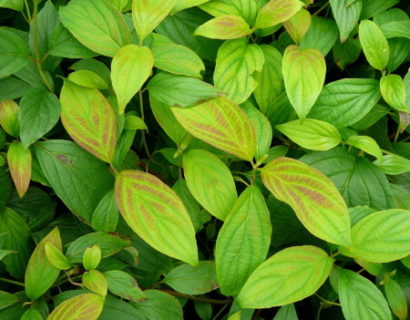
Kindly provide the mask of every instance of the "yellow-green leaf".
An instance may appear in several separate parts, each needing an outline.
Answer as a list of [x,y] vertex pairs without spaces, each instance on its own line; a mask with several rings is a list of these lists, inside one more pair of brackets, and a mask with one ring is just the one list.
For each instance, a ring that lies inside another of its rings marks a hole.
[[259,29],[272,27],[289,19],[297,13],[304,5],[304,3],[298,0],[271,0],[261,8],[258,13],[255,24],[255,27]]
[[68,75],[68,80],[78,85],[89,88],[104,89],[108,89],[109,85],[101,76],[94,72],[90,70],[80,70],[73,72]]
[[368,20],[363,20],[359,25],[359,39],[365,56],[367,60],[372,67],[376,69],[381,70],[385,69],[389,60],[389,45],[386,38],[381,30],[375,22]]
[[265,260],[269,247],[271,239],[272,228],[270,220],[270,214],[262,194],[256,186],[249,186],[241,195],[235,204],[219,232],[216,243],[215,250],[215,256],[217,276],[218,281],[221,291],[224,295],[237,295],[249,276],[256,267]]
[[404,82],[402,78],[399,75],[392,74],[384,76],[380,79],[380,91],[384,100],[394,109],[400,111],[410,113],[410,106],[406,105],[406,90]]
[[338,129],[328,122],[314,119],[306,119],[302,120],[296,120],[275,126],[276,128],[294,142],[304,148],[312,150],[325,151],[333,148],[341,142],[341,137]]
[[121,47],[132,42],[131,36],[126,23],[120,12],[106,1],[98,0],[73,0],[59,10],[59,15],[62,23],[74,36],[81,43],[88,48],[102,55],[113,57]]
[[63,254],[61,249],[57,248],[54,244],[50,242],[46,242],[45,245],[45,254],[47,259],[50,263],[51,265],[60,270],[67,270],[71,268],[71,265],[68,259]]
[[211,0],[177,0],[175,5],[171,12],[171,14],[173,14],[180,11],[191,7],[198,6]]
[[92,89],[79,86],[66,79],[62,88],[60,96],[61,108],[61,116],[62,122],[66,130],[73,140],[86,150],[98,158],[106,162],[110,162],[113,156],[116,142],[116,119],[114,111],[107,99],[96,89]]
[[347,207],[341,195],[332,181],[319,171],[297,160],[284,157],[280,157],[267,164],[261,171],[262,180],[264,184],[277,199],[290,205],[303,225],[315,236],[331,243],[345,245],[349,245],[351,241],[350,236],[350,220]]
[[59,305],[47,318],[46,320],[97,320],[101,314],[104,304],[104,299],[99,295],[94,294],[90,293],[85,293],[66,300]]
[[215,147],[240,158],[249,161],[254,157],[256,150],[255,132],[250,121],[242,110],[234,103],[226,97],[219,97],[190,108],[184,108],[172,107],[171,109],[179,122],[186,130],[194,136],[210,144]]
[[316,49],[301,49],[295,45],[291,45],[286,48],[282,63],[282,71],[285,83],[285,87],[289,100],[299,117],[300,118],[305,118],[316,101],[322,89],[324,83],[326,71],[326,65],[324,57],[322,53]]
[[176,4],[177,0],[169,0],[165,1],[161,0],[133,0],[132,11],[132,16],[135,29],[141,43],[147,35],[149,35],[170,12]]
[[340,248],[340,252],[345,255],[356,258],[360,258],[370,262],[381,263],[385,263],[401,259],[410,254],[410,210],[392,209],[373,213],[362,219],[354,225],[351,231],[352,241],[352,245]]
[[392,154],[390,155],[385,155],[381,158],[374,161],[374,164],[378,166],[385,174],[392,175],[396,175],[410,172],[410,160],[406,158],[396,155]]
[[100,295],[104,297],[107,295],[108,288],[107,281],[104,276],[100,271],[96,270],[91,270],[89,271],[84,273],[82,277],[82,281],[84,286],[91,291]]
[[15,137],[19,136],[20,127],[19,118],[19,106],[15,101],[11,100],[0,101],[0,124],[4,131],[10,135]]
[[299,43],[302,39],[310,27],[311,23],[311,16],[308,10],[302,9],[301,9],[292,17],[288,20],[284,22],[284,26],[286,30],[290,36],[295,42],[295,43]]
[[248,44],[248,39],[244,38],[224,42],[218,51],[214,75],[213,77],[215,86],[227,93],[229,98],[236,103],[240,104],[249,98],[257,86],[257,83],[254,77],[255,72],[261,71],[265,60],[263,52],[259,46],[255,44]]
[[214,39],[222,39],[224,40],[241,38],[246,36],[253,32],[247,23],[242,17],[235,15],[226,15],[214,18],[210,20],[198,27],[195,31],[195,36],[201,36]]
[[127,170],[117,174],[115,185],[115,195],[117,204],[123,217],[132,230],[140,236],[147,243],[160,252],[193,265],[198,264],[198,255],[194,228],[187,212],[182,202],[173,190],[155,176],[145,172],[133,170]]
[[334,260],[327,255],[324,251],[316,246],[301,246],[289,247],[275,254],[256,268],[243,287],[237,299],[238,304],[243,308],[267,308],[289,304],[303,299],[313,294],[318,290],[328,277],[333,265]]
[[403,290],[399,284],[395,280],[391,279],[385,279],[384,287],[387,300],[391,309],[396,316],[401,320],[407,320],[408,310],[406,297]]
[[101,249],[98,245],[93,245],[85,250],[83,256],[83,265],[86,270],[92,270],[97,268],[100,263],[102,254]]
[[32,157],[31,153],[29,149],[24,147],[21,142],[13,142],[9,147],[7,154],[7,160],[11,176],[15,185],[18,194],[20,198],[23,197],[27,190],[31,179],[32,171]]
[[383,156],[382,152],[379,146],[376,141],[372,138],[368,136],[356,135],[352,136],[350,136],[345,142],[345,144],[349,145],[364,151],[365,152],[375,157],[380,160]]
[[205,150],[192,150],[183,155],[183,162],[184,174],[187,184],[189,190],[195,199],[210,213],[219,219],[224,221],[237,199],[237,193],[233,177],[227,166],[215,155]]
[[131,99],[141,88],[150,75],[152,71],[154,60],[151,50],[148,48],[131,44],[119,49],[112,61],[111,68],[111,79],[114,91],[116,93],[120,115],[122,114],[127,104]]
[[50,263],[46,257],[45,248],[46,243],[52,243],[58,250],[62,251],[62,245],[59,231],[57,227],[56,227],[45,237],[39,242],[32,254],[28,263],[25,275],[25,291],[27,296],[32,300],[36,299],[45,293],[52,285],[56,280],[60,272],[60,270],[56,268]]

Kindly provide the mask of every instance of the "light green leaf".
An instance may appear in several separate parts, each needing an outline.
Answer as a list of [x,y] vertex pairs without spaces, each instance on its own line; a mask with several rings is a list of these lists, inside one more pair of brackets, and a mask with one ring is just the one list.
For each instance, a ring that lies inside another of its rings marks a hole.
[[352,245],[340,248],[340,252],[347,256],[360,258],[370,262],[383,263],[394,261],[405,257],[410,254],[410,211],[398,209],[393,209],[376,212],[367,216],[354,225],[351,231],[352,237]]
[[7,161],[11,176],[19,196],[21,198],[23,197],[28,189],[30,183],[32,172],[32,157],[31,153],[29,149],[24,147],[20,141],[11,143],[7,152]]
[[18,11],[22,12],[24,8],[24,4],[23,0],[0,0],[0,7],[12,9]]
[[109,84],[98,74],[90,70],[80,70],[73,72],[68,75],[68,80],[80,86],[82,86],[88,88],[93,88],[100,89],[104,90],[109,88]]
[[213,16],[218,17],[226,15],[233,15],[242,16],[246,20],[248,24],[253,25],[256,17],[258,8],[262,5],[255,0],[212,0],[200,6],[201,9]]
[[39,242],[31,256],[26,269],[25,278],[25,292],[28,297],[33,300],[38,298],[46,292],[52,285],[56,281],[60,271],[51,264],[46,257],[45,247],[46,243],[52,243],[58,250],[62,251],[62,245],[59,231],[57,227],[56,227],[45,237]]
[[71,32],[78,41],[88,48],[102,55],[113,57],[120,48],[132,42],[131,36],[126,23],[120,12],[106,1],[96,0],[89,0],[85,2],[82,0],[72,0],[65,6],[60,9],[59,13],[62,24]]
[[187,264],[183,264],[173,269],[165,275],[163,282],[175,290],[184,294],[195,295],[203,294],[209,292],[219,287],[216,279],[215,262],[211,261],[200,261],[199,265],[194,267]]
[[306,149],[324,151],[331,149],[338,145],[341,141],[341,137],[339,132],[331,123],[314,119],[306,119],[302,120],[296,120],[275,126],[276,128],[294,142]]
[[[183,161],[184,174],[188,188],[196,200],[210,213],[221,220],[225,220],[228,214],[231,210],[237,198],[237,194],[233,177],[227,166],[215,155],[205,150],[192,150],[184,154]],[[206,175],[202,174],[206,171]]]
[[31,308],[32,309],[27,309],[23,315],[20,320],[42,320],[44,319],[41,313],[37,309]]
[[100,247],[99,246],[94,244],[94,245],[85,249],[83,256],[82,262],[85,270],[89,270],[88,271],[96,269],[99,265],[101,261],[102,252]]
[[286,30],[290,36],[295,42],[295,43],[299,43],[303,38],[310,27],[311,23],[311,16],[308,10],[304,9],[300,9],[295,15],[288,20],[284,22],[284,26]]
[[112,61],[111,68],[111,79],[114,91],[116,94],[120,114],[123,113],[127,104],[131,99],[141,88],[150,75],[154,64],[154,58],[150,49],[146,47],[142,47],[132,44],[131,44],[119,49]]
[[175,13],[191,7],[198,6],[211,0],[177,0],[175,5],[171,12],[171,14],[175,14]]
[[249,35],[252,31],[250,27],[242,17],[235,15],[226,15],[214,18],[210,20],[198,27],[195,31],[195,36],[201,36],[213,39],[221,39],[225,40],[241,38]]
[[250,121],[245,114],[235,103],[224,97],[219,97],[190,108],[179,108],[175,107],[171,108],[175,116],[181,125],[190,133],[195,137],[204,141],[219,149],[245,160],[249,161],[254,157],[256,150],[255,132]]
[[136,301],[145,300],[145,295],[142,291],[138,286],[137,282],[131,275],[126,272],[118,270],[112,270],[103,273],[107,281],[109,291],[114,294],[128,300]]
[[347,0],[329,0],[332,11],[334,17],[338,26],[340,34],[340,41],[343,42],[348,38],[350,33],[355,27],[359,20],[362,7],[362,0],[353,0],[355,1]]
[[13,100],[5,100],[0,102],[0,124],[4,131],[10,135],[14,137],[18,137],[20,128],[19,117],[19,105]]
[[383,33],[377,25],[373,22],[369,20],[362,20],[359,26],[359,39],[364,53],[367,60],[372,67],[376,69],[381,70],[385,69],[389,60],[389,48],[387,40]]
[[355,135],[350,137],[345,141],[345,144],[356,147],[356,148],[360,149],[369,154],[372,155],[378,159],[381,159],[383,156],[382,152],[379,146],[376,141],[372,138],[368,136]]
[[331,243],[348,245],[350,242],[350,221],[348,211],[345,202],[333,183],[330,179],[317,170],[297,160],[284,157],[273,160],[262,169],[261,177],[264,184],[277,199],[290,205],[303,225],[315,236]]
[[249,186],[241,195],[230,212],[218,234],[215,249],[215,254],[218,282],[221,288],[221,292],[226,296],[237,295],[249,276],[255,269],[258,265],[264,261],[268,252],[271,238],[272,228],[270,221],[270,214],[262,194],[256,186]]
[[154,58],[154,66],[164,71],[175,74],[198,78],[202,78],[200,74],[205,68],[204,64],[199,56],[192,50],[186,47],[173,42],[163,35],[153,34],[153,41],[151,47]]
[[151,246],[162,253],[194,265],[198,264],[198,256],[194,228],[187,212],[182,202],[173,190],[156,177],[146,172],[131,170],[126,170],[117,175],[115,185],[115,198],[120,211],[123,217],[132,230]]
[[337,40],[339,35],[338,28],[334,20],[316,16],[312,17],[311,25],[309,29],[303,38],[300,43],[300,48],[303,49],[313,48],[318,50],[325,56],[327,55],[334,45]]
[[219,49],[216,61],[215,71],[213,77],[215,86],[227,93],[229,98],[233,101],[239,104],[248,99],[257,86],[256,80],[254,77],[254,72],[261,71],[265,60],[263,52],[257,44],[248,44],[248,40],[244,38],[224,42]]
[[45,242],[44,251],[45,251],[45,255],[49,263],[54,267],[60,270],[67,270],[71,268],[71,265],[68,260],[63,254],[61,249],[57,248],[52,242]]
[[178,0],[169,0],[165,1],[159,0],[133,0],[132,11],[132,15],[133,21],[137,35],[141,44],[145,37],[150,34],[171,11],[176,4]]
[[404,294],[403,290],[400,286],[395,280],[391,279],[385,279],[384,288],[387,300],[391,309],[396,316],[401,320],[407,320],[408,310],[407,303],[405,294]]
[[317,49],[301,49],[295,45],[291,45],[286,48],[283,59],[282,68],[282,72],[284,79],[286,91],[290,102],[298,115],[301,119],[305,118],[314,104],[322,89],[324,82],[326,71],[326,64],[323,55]]
[[403,79],[399,75],[393,74],[383,76],[380,80],[380,90],[383,98],[392,108],[396,110],[405,112],[410,113],[410,106],[406,106],[406,92],[405,85]]
[[310,117],[329,122],[338,128],[349,126],[355,123],[364,117],[377,103],[381,96],[380,94],[378,81],[373,79],[364,79],[346,78],[329,83],[324,87],[315,104],[309,114]]
[[343,314],[346,320],[368,319],[377,320],[391,320],[392,318],[387,302],[378,288],[369,280],[353,271],[337,268],[335,272],[337,273],[338,292]]
[[256,268],[243,287],[237,299],[238,304],[243,308],[267,308],[289,304],[303,299],[315,293],[325,281],[329,275],[333,264],[333,259],[328,256],[322,249],[312,246],[301,246],[289,247],[275,254]]
[[0,79],[5,77],[18,71],[24,67],[29,61],[29,50],[25,40],[19,34],[16,29],[8,28],[4,27],[0,27]]
[[98,231],[111,232],[115,232],[119,218],[119,213],[114,197],[114,192],[115,191],[111,190],[106,193],[98,204],[94,211],[92,215],[92,221],[91,219],[93,229]]
[[4,291],[0,291],[0,310],[1,310],[10,306],[18,302],[19,300],[17,296],[11,293]]
[[387,39],[398,37],[402,37],[405,38],[410,39],[410,20],[403,20],[399,21],[394,21],[382,24],[380,27]]
[[397,175],[410,172],[410,160],[406,158],[393,154],[388,154],[390,155],[385,155],[381,158],[373,162],[373,163],[381,169],[385,174],[392,175]]
[[82,282],[84,287],[93,292],[98,294],[104,298],[107,294],[108,290],[107,286],[107,282],[104,276],[100,271],[96,270],[92,270],[85,272],[82,276]]
[[271,0],[263,6],[259,11],[256,18],[255,27],[259,29],[272,27],[289,19],[297,13],[304,5],[304,3],[298,0]]
[[298,320],[298,318],[294,304],[289,304],[280,308],[273,319],[274,320]]
[[90,293],[85,293],[66,300],[57,306],[49,316],[48,316],[46,320],[85,320],[83,319],[92,320],[97,320],[99,317],[102,311],[104,303],[104,298],[98,295]]

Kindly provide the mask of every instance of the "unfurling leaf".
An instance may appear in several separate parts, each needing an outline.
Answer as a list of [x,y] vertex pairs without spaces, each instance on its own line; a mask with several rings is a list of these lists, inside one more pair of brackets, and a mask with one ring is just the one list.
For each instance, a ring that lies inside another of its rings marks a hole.
[[286,91],[290,102],[298,115],[301,119],[305,118],[316,101],[322,89],[324,83],[326,71],[326,65],[323,54],[319,51],[315,49],[301,49],[295,45],[291,45],[286,48],[283,59],[282,66],[282,71],[284,79]]
[[252,31],[250,27],[242,17],[234,15],[227,15],[223,16],[220,16],[210,20],[198,27],[195,31],[195,36],[201,36],[214,39],[222,39],[224,40],[241,38],[249,35]]
[[73,139],[82,147],[98,158],[106,162],[110,162],[113,156],[116,142],[116,119],[114,111],[107,99],[96,89],[84,88],[66,80],[64,83],[60,96],[61,108],[61,117],[64,127]]
[[21,142],[13,142],[9,147],[7,154],[7,161],[13,181],[15,185],[17,191],[20,198],[23,197],[27,190],[31,179],[32,171],[32,157],[31,153],[29,149],[24,147]]
[[384,76],[380,79],[380,91],[384,100],[394,109],[400,111],[410,113],[410,105],[406,105],[406,90],[404,82],[402,78],[398,75],[392,74]]
[[327,255],[325,251],[317,247],[307,246],[301,246],[289,247],[275,254],[260,265],[256,269],[250,276],[243,287],[237,299],[238,304],[243,308],[267,308],[289,304],[303,299],[315,293],[322,285],[329,276],[334,260]]
[[119,112],[121,114],[123,113],[127,104],[131,99],[141,88],[150,75],[152,71],[154,60],[151,50],[146,47],[142,47],[132,44],[130,44],[118,50],[112,61],[111,68],[111,79],[114,91],[117,97]]
[[314,235],[328,242],[343,245],[349,245],[351,241],[350,238],[350,222],[347,207],[341,195],[331,180],[319,171],[307,165],[300,161],[284,157],[273,160],[260,170],[262,171],[262,180],[264,184],[278,200],[282,201],[290,205],[303,225]]
[[260,29],[263,28],[268,28],[276,25],[280,23],[284,22],[289,19],[293,16],[303,7],[304,3],[298,0],[271,0],[261,8],[258,13],[255,24],[255,27]]
[[71,268],[71,265],[67,258],[64,255],[60,249],[56,247],[53,243],[49,242],[45,242],[45,254],[47,259],[53,267],[54,267],[60,270],[67,270]]
[[372,67],[376,69],[381,70],[385,69],[389,60],[389,46],[387,40],[377,24],[369,20],[362,20],[359,26],[359,39],[364,53],[367,60]]
[[115,185],[115,198],[120,211],[124,219],[134,232],[155,249],[167,255],[194,265],[198,264],[198,255],[194,228],[187,212],[182,202],[173,190],[156,177],[146,172],[131,170],[121,172],[117,175]]
[[107,294],[108,289],[107,286],[107,282],[104,275],[99,271],[97,270],[91,270],[86,272],[85,272],[82,277],[82,281],[84,286],[91,291],[98,294],[104,298]]
[[85,269],[88,270],[92,270],[97,268],[100,263],[102,254],[101,252],[101,248],[97,245],[93,245],[85,250],[83,257],[83,264]]
[[4,131],[10,135],[15,137],[19,136],[20,125],[19,120],[19,107],[15,101],[11,100],[0,101],[0,124]]
[[242,159],[250,161],[255,156],[256,148],[255,133],[251,123],[244,112],[234,103],[230,100],[224,97],[219,97],[190,108],[179,108],[175,107],[171,108],[179,123],[190,133],[194,136],[208,143],[217,148],[234,155]]
[[300,9],[295,15],[285,22],[284,21],[284,26],[286,30],[294,41],[298,44],[302,39],[310,27],[311,23],[311,17],[310,12],[304,9]]

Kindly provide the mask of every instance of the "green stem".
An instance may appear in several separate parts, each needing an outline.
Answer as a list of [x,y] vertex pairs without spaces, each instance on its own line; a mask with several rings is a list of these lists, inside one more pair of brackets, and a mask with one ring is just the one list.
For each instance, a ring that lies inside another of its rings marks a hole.
[[0,281],[1,281],[15,285],[23,287],[25,287],[25,284],[21,282],[5,278],[1,277],[0,276]]
[[27,16],[27,20],[30,25],[32,19],[31,16],[30,10],[27,0],[24,0],[24,5],[26,10]]
[[321,295],[315,294],[315,296],[316,296],[324,303],[329,305],[340,306],[338,307],[342,306],[338,303],[327,300],[320,296]]
[[[139,96],[140,114],[143,121],[145,121],[144,106],[143,96],[143,92],[141,89],[138,94]],[[148,158],[151,158],[151,155],[147,145],[146,137],[145,135],[145,131],[142,131],[142,140],[146,154],[147,154]]]

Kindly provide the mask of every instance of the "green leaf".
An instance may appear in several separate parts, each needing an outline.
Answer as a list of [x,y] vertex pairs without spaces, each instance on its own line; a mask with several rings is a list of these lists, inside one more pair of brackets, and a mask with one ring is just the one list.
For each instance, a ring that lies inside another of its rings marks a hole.
[[137,281],[129,274],[123,271],[117,270],[111,270],[111,271],[103,272],[108,284],[108,288],[110,292],[122,298],[133,301],[139,301],[143,300],[147,297],[138,286]]
[[69,74],[67,79],[71,81],[71,82],[83,87],[90,88],[100,89],[104,90],[109,88],[109,84],[103,79],[100,76],[100,75],[90,70],[79,70]]
[[114,152],[116,141],[116,117],[113,109],[107,99],[96,89],[84,88],[66,80],[60,93],[61,111],[61,116],[62,122],[66,130],[73,139],[83,148],[98,158],[106,162],[111,162]]
[[326,64],[323,55],[317,49],[301,49],[295,45],[291,45],[286,48],[283,59],[282,68],[282,72],[285,84],[285,88],[290,102],[298,115],[301,119],[305,118],[314,104],[322,89],[324,82],[326,71]]
[[146,318],[141,314],[133,307],[125,301],[114,298],[111,296],[107,296],[104,302],[104,308],[99,320],[110,320],[114,319],[129,320],[146,320]]
[[181,108],[173,107],[171,109],[180,124],[190,133],[195,137],[204,141],[219,149],[236,156],[239,158],[250,161],[255,154],[256,150],[255,132],[250,121],[245,114],[235,103],[224,97],[219,97],[190,108]]
[[4,131],[10,135],[15,137],[19,137],[20,122],[19,124],[19,107],[15,101],[11,100],[0,101],[0,124]]
[[[333,263],[333,259],[328,256],[322,249],[312,246],[296,246],[287,248],[275,254],[256,268],[243,287],[237,299],[238,304],[243,308],[268,308],[276,306],[281,306],[301,300],[315,293],[325,281],[330,273]],[[292,282],[287,281],[292,278]]]
[[62,246],[59,229],[56,227],[45,237],[38,243],[30,258],[26,269],[25,278],[25,292],[28,297],[33,300],[38,298],[46,292],[52,285],[56,281],[60,271],[51,264],[46,257],[45,247],[46,243],[52,243],[58,250],[62,251]]
[[22,198],[26,192],[29,186],[30,181],[32,172],[32,156],[30,150],[24,147],[21,142],[14,142],[10,144],[7,154],[7,161],[10,171],[11,176],[15,185],[17,192],[20,198]]
[[11,76],[4,78],[0,78],[0,101],[3,101],[9,99],[14,99],[22,97],[22,96],[28,92],[31,88],[26,82],[24,82],[13,76]]
[[274,320],[298,320],[298,318],[294,304],[288,304],[290,305],[286,305],[280,308],[273,319]]
[[162,20],[164,20],[176,4],[177,0],[170,0],[165,2],[160,0],[149,0],[141,1],[133,0],[132,11],[132,15],[134,26],[140,42],[141,43],[147,35],[149,35],[158,25]]
[[341,70],[344,70],[346,66],[355,62],[358,58],[361,52],[361,47],[359,39],[348,38],[344,43],[338,42],[334,45],[333,50],[333,58],[335,62]]
[[58,196],[73,213],[78,215],[90,222],[90,216],[98,204],[100,200],[112,187],[113,179],[105,164],[94,157],[70,141],[60,140],[47,140],[49,141],[40,142],[35,145],[35,153],[43,173],[45,177]]
[[129,170],[123,171],[117,175],[115,185],[115,198],[120,211],[123,217],[132,230],[151,246],[162,253],[194,265],[198,263],[197,249],[194,228],[187,212],[182,202],[173,190],[156,177],[146,172]]
[[387,300],[391,309],[396,316],[401,320],[406,320],[408,314],[406,297],[403,290],[400,286],[396,281],[392,279],[387,279],[389,280],[385,280],[384,287],[385,292]]
[[369,154],[372,155],[378,159],[381,159],[383,155],[381,150],[379,146],[376,141],[372,138],[368,136],[363,136],[356,135],[349,137],[345,142],[345,144],[356,147],[356,148],[360,149]]
[[216,279],[215,262],[211,261],[200,261],[198,266],[193,267],[192,265],[184,264],[178,266],[165,275],[165,277],[162,281],[175,290],[184,294],[195,295],[205,294],[219,287]]
[[360,275],[352,271],[339,268],[337,268],[336,271],[338,278],[338,292],[343,314],[346,320],[366,319],[383,320],[387,320],[392,319],[388,304],[380,291],[372,282]]
[[190,77],[201,78],[200,74],[205,68],[204,64],[199,56],[192,50],[186,47],[173,42],[163,35],[153,34],[153,41],[151,47],[154,58],[154,66],[159,69],[171,73]]
[[387,40],[383,33],[377,25],[373,22],[369,20],[362,20],[359,26],[359,39],[364,53],[367,60],[372,67],[376,69],[381,70],[385,69],[389,60],[389,48]]
[[16,29],[8,28],[4,27],[0,27],[0,78],[3,78],[18,71],[24,67],[29,61],[29,52],[28,47],[25,41],[20,36]]
[[325,121],[332,123],[335,127],[340,128],[352,125],[364,117],[377,103],[381,96],[380,94],[378,81],[373,79],[362,79],[346,78],[329,83],[324,87],[315,104],[309,114],[310,117]]
[[269,109],[275,108],[274,102],[276,97],[281,93],[284,87],[283,83],[282,68],[282,56],[278,50],[269,45],[261,45],[260,47],[263,51],[265,63],[260,71],[255,73],[254,77],[257,83],[256,89],[254,91],[254,95],[258,105],[262,112],[266,114]]
[[276,128],[294,142],[306,149],[325,151],[333,148],[341,142],[341,137],[339,132],[331,123],[319,120],[311,119],[306,119],[302,120],[296,120],[275,126]]
[[[210,213],[219,219],[224,220],[230,211],[237,198],[237,194],[233,177],[227,166],[215,155],[205,150],[192,150],[183,155],[183,162],[184,174],[188,188],[196,200]],[[207,175],[203,174],[206,169]]]
[[253,25],[256,17],[258,8],[260,8],[262,4],[254,0],[213,0],[201,5],[200,8],[211,15],[217,17],[228,15],[232,15],[241,16],[246,20],[249,25]]
[[85,293],[66,300],[60,304],[58,306],[47,318],[46,320],[81,320],[85,319],[90,320],[97,320],[102,312],[104,301],[103,297],[95,294],[89,293]]
[[410,211],[397,209],[392,209],[373,213],[362,219],[358,223],[354,225],[351,231],[352,237],[352,242],[351,246],[345,247],[341,247],[340,252],[347,256],[360,258],[370,262],[383,263],[394,261],[405,257],[410,254]]
[[256,80],[253,73],[261,71],[264,63],[264,56],[263,52],[257,44],[248,44],[248,39],[244,38],[224,42],[218,51],[213,79],[216,87],[227,93],[228,97],[233,101],[239,104],[245,101],[250,96],[257,86]]
[[86,248],[83,255],[83,260],[82,262],[85,269],[86,270],[90,271],[95,269],[99,266],[101,259],[102,254],[101,249],[98,245],[93,245],[93,246]]
[[372,17],[379,13],[384,11],[391,7],[400,2],[400,0],[362,0],[363,4],[363,10],[362,8],[361,18],[363,19],[367,19]]
[[410,172],[410,160],[406,158],[393,154],[385,155],[381,158],[380,158],[373,162],[373,163],[381,169],[385,174],[392,175],[397,175]]
[[359,20],[362,7],[362,0],[357,0],[353,1],[349,0],[329,0],[332,11],[334,17],[338,26],[340,34],[340,41],[343,42],[349,37],[349,35],[355,27]]
[[336,187],[330,179],[317,170],[297,160],[281,157],[272,161],[262,169],[261,177],[264,184],[277,199],[290,205],[303,225],[315,236],[331,243],[348,245],[350,242],[350,223],[349,216],[345,202]]
[[289,19],[293,16],[303,7],[304,3],[300,1],[296,0],[271,0],[263,6],[259,11],[256,18],[255,27],[259,29],[272,27]]
[[9,8],[18,11],[22,12],[24,8],[24,4],[23,0],[0,0],[0,7]]
[[384,76],[380,79],[380,91],[384,100],[394,109],[400,111],[410,113],[410,106],[406,106],[406,91],[403,79],[398,75],[392,74]]
[[117,97],[118,105],[120,114],[123,113],[127,104],[131,99],[141,88],[150,75],[151,74],[154,62],[154,58],[150,49],[146,47],[142,47],[132,44],[130,44],[121,48],[115,55],[112,61],[111,68],[111,79],[113,87]]
[[299,43],[303,38],[310,27],[311,23],[311,16],[308,10],[302,9],[300,9],[297,13],[288,20],[284,22],[284,26],[286,30],[290,36],[295,42],[295,43]]
[[98,204],[93,213],[91,221],[93,229],[99,231],[110,232],[115,232],[119,218],[119,211],[115,202],[114,195],[114,190],[110,190],[110,191],[106,193]]
[[82,276],[82,282],[84,286],[84,287],[97,294],[103,297],[107,295],[108,290],[107,286],[107,282],[104,275],[99,271],[97,270],[92,270],[85,272]]
[[63,254],[61,249],[57,248],[52,242],[45,242],[44,249],[46,258],[51,265],[59,270],[66,270],[71,269],[71,265],[68,260]]
[[5,291],[0,291],[0,310],[1,310],[10,306],[18,302],[19,300],[17,296],[11,293],[9,293]]
[[326,19],[321,17],[313,16],[310,28],[309,29],[303,38],[300,43],[300,48],[303,49],[313,48],[318,50],[325,56],[329,53],[339,36],[338,28],[334,20],[330,19]]
[[250,27],[242,17],[235,15],[224,15],[212,19],[208,21],[204,24],[198,27],[195,31],[195,36],[201,36],[213,39],[222,39],[224,40],[241,38],[248,35],[253,32]]
[[20,320],[43,320],[43,316],[42,315],[37,309],[31,308],[32,309],[27,309],[24,314],[21,318]]
[[272,229],[270,221],[270,214],[262,194],[256,186],[249,186],[241,195],[230,212],[218,234],[215,249],[215,256],[218,280],[222,293],[227,296],[236,295],[240,290],[250,275],[259,264],[265,260],[270,244]]
[[210,0],[177,0],[175,5],[173,9],[172,10],[171,14],[173,14],[177,12],[191,7],[198,6],[209,1]]
[[92,0],[85,2],[81,0],[72,0],[65,6],[59,9],[59,13],[62,24],[73,34],[75,38],[85,46],[93,51],[106,56],[113,57],[120,48],[131,43],[131,36],[126,23],[121,13],[107,2],[99,0]]
[[26,94],[20,101],[20,110],[19,114],[20,128],[20,137],[24,146],[27,147],[42,137],[51,130],[58,121],[60,116],[60,102],[54,94],[41,89],[34,89]]
[[162,72],[160,72],[150,80],[147,87],[151,96],[168,106],[190,107],[217,96],[221,95],[221,92],[213,86],[199,79],[184,76],[180,76]]

